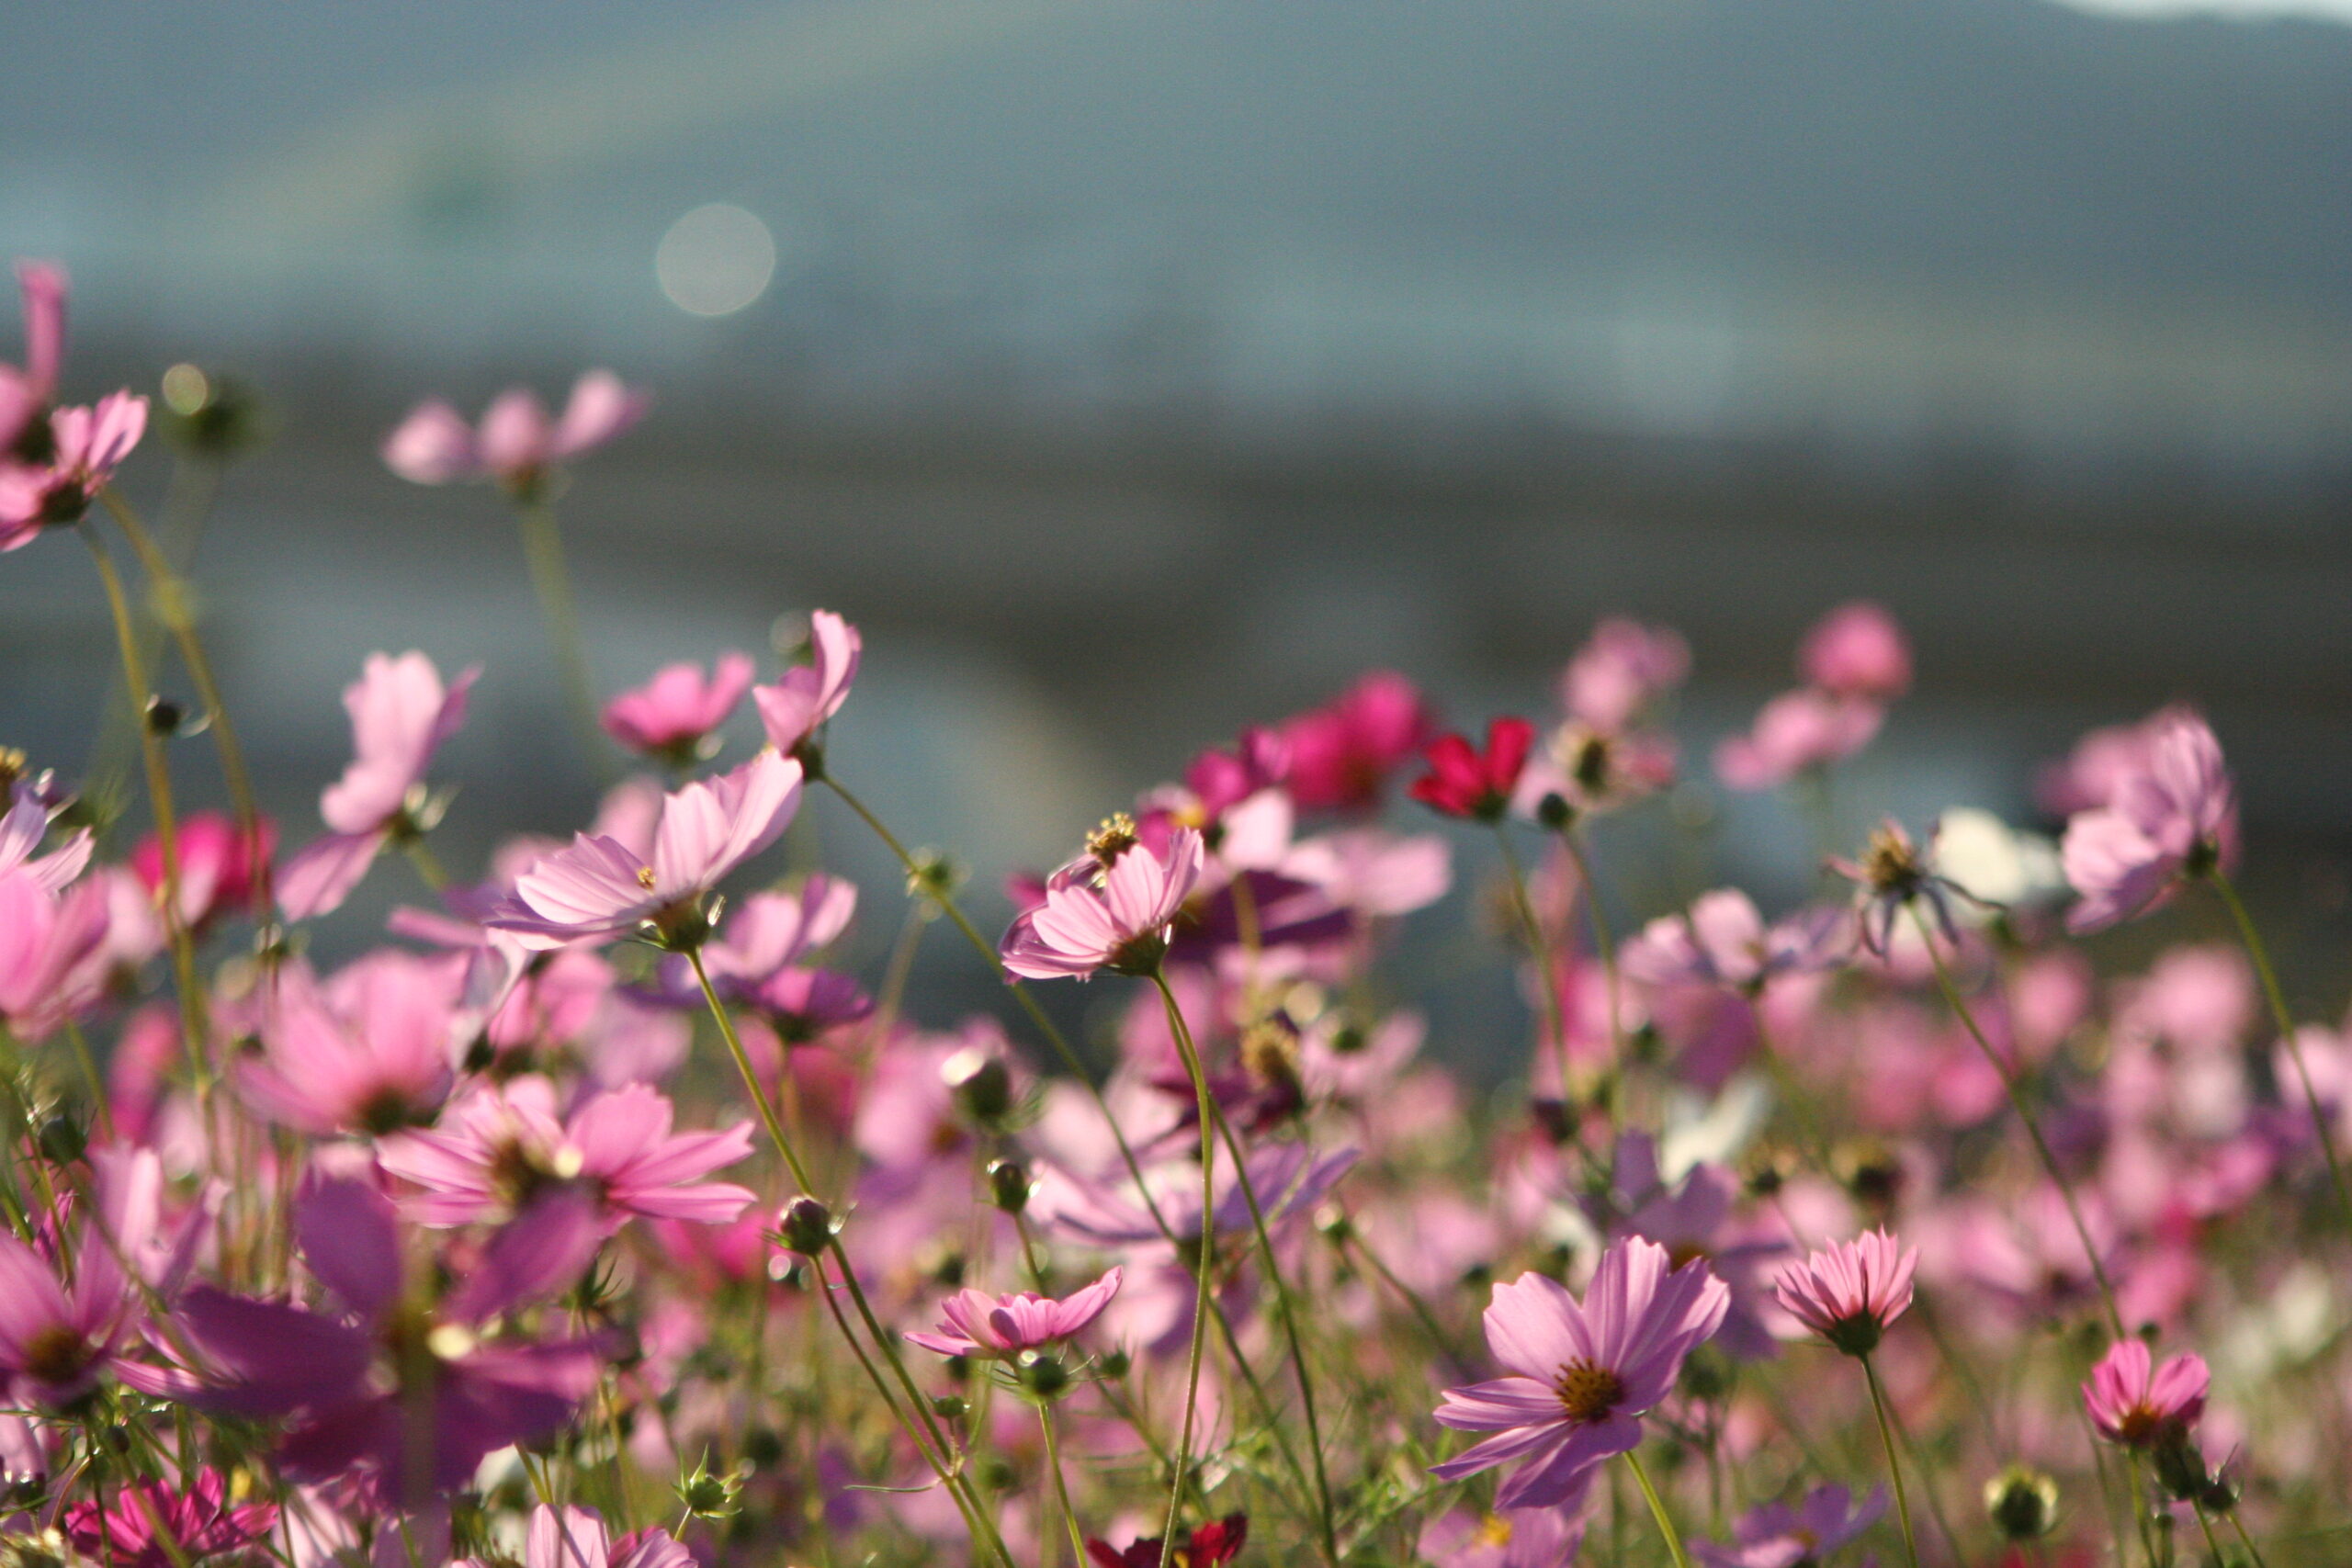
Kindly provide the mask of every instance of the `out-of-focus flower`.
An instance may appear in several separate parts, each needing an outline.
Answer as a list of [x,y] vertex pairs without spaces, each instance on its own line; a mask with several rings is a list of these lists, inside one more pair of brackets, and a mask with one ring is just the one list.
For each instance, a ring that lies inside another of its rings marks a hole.
[[1930,851],[1922,851],[1899,822],[1888,818],[1873,831],[1860,861],[1830,860],[1830,868],[1857,885],[1856,904],[1863,946],[1883,957],[1888,951],[1895,922],[1905,911],[1923,907],[1948,941],[1959,941],[1952,901],[1970,898],[1966,891],[1940,874]]
[[59,384],[63,350],[66,279],[62,270],[51,264],[21,261],[17,265],[24,320],[25,356],[22,367],[0,364],[0,464],[41,465],[54,455],[45,420]]
[[641,418],[650,400],[644,392],[625,386],[611,371],[597,369],[583,374],[575,383],[561,418],[554,422],[535,394],[519,387],[501,394],[486,410],[477,432],[449,403],[436,399],[419,405],[386,439],[380,453],[384,461],[398,476],[424,485],[489,478],[520,497],[536,495],[555,468],[618,436]]
[[[226,813],[198,810],[179,819],[176,842],[181,924],[196,931],[219,915],[251,911],[260,886],[260,873],[275,855],[276,826],[265,818],[256,822],[256,831],[250,840]],[[160,840],[151,832],[134,847],[129,858],[130,867],[155,898],[162,898],[164,878]]]
[[856,678],[862,657],[862,637],[856,627],[832,611],[818,610],[811,612],[808,645],[811,661],[786,670],[775,683],[752,688],[752,697],[768,738],[779,752],[808,764],[816,755],[811,743],[818,730],[842,708]]
[[59,1521],[64,1535],[87,1560],[116,1564],[119,1568],[184,1568],[189,1562],[256,1546],[267,1538],[277,1518],[277,1505],[265,1501],[232,1505],[222,1472],[208,1466],[198,1472],[192,1483],[181,1488],[161,1480],[134,1482],[99,1500],[80,1500],[67,1506]]
[[709,1173],[744,1158],[751,1149],[752,1123],[747,1120],[723,1131],[673,1134],[673,1108],[666,1096],[641,1083],[592,1096],[567,1117],[559,1119],[552,1085],[534,1077],[470,1095],[449,1111],[439,1126],[395,1134],[379,1142],[377,1158],[384,1170],[423,1190],[403,1203],[412,1217],[430,1226],[509,1220],[557,1188],[585,1192],[606,1231],[616,1230],[634,1215],[722,1224],[734,1220],[755,1196],[741,1185],[703,1180]]
[[1802,774],[1826,768],[1858,752],[1875,737],[1884,719],[1884,708],[1873,701],[1841,696],[1809,687],[1785,692],[1765,703],[1747,733],[1724,739],[1714,751],[1716,775],[1727,787],[1741,791],[1761,791],[1777,787]]
[[719,656],[707,677],[695,662],[681,662],[663,667],[644,685],[612,698],[604,708],[600,718],[605,730],[626,748],[682,768],[712,753],[711,734],[728,720],[754,679],[755,668],[750,656],[731,650]]
[[515,879],[514,890],[485,921],[486,926],[514,932],[529,947],[543,948],[629,934],[649,924],[672,944],[699,942],[707,933],[702,903],[727,874],[775,841],[796,812],[803,786],[800,764],[764,747],[757,756],[729,773],[690,784],[665,797],[650,859],[607,837],[579,834],[571,846],[539,860]]
[[2205,1359],[2192,1352],[2177,1355],[2156,1366],[2146,1341],[2129,1337],[2113,1344],[2081,1387],[2087,1412],[2098,1432],[2111,1442],[2135,1449],[2153,1448],[2185,1435],[2202,1416],[2211,1377]]
[[31,464],[0,461],[0,553],[22,547],[48,526],[76,524],[144,434],[149,405],[146,398],[122,390],[107,396],[95,406],[57,408],[47,418],[49,455],[45,462]]
[[1936,870],[1979,904],[1989,907],[2013,908],[2048,900],[2064,894],[2065,887],[2056,847],[2044,837],[2014,829],[1989,812],[1969,807],[1947,809],[1937,821],[1933,838]]
[[1887,1326],[1900,1317],[1912,1303],[1917,1254],[1881,1229],[1813,1253],[1804,1264],[1782,1272],[1776,1290],[1782,1305],[1804,1325],[1844,1354],[1862,1357],[1876,1348]]
[[1673,1269],[1667,1248],[1635,1237],[1609,1247],[1580,1304],[1557,1280],[1532,1272],[1496,1289],[1485,1319],[1488,1347],[1513,1376],[1447,1391],[1435,1417],[1442,1426],[1495,1434],[1431,1471],[1442,1480],[1456,1480],[1514,1459],[1528,1461],[1498,1492],[1497,1507],[1566,1506],[1579,1502],[1601,1463],[1642,1441],[1641,1416],[1668,1394],[1689,1352],[1716,1332],[1729,1305],[1729,1291],[1702,1261]]
[[344,702],[353,727],[355,757],[340,779],[322,791],[321,816],[331,832],[291,856],[278,876],[277,892],[281,908],[289,919],[301,919],[329,913],[342,904],[384,847],[402,834],[423,832],[433,824],[424,777],[437,749],[462,725],[479,666],[469,667],[446,686],[430,658],[413,650],[396,658],[380,652],[368,656],[360,679],[345,690]]
[[1459,1510],[1434,1517],[1423,1529],[1418,1543],[1419,1554],[1438,1568],[1560,1568],[1576,1561],[1586,1532],[1584,1520],[1571,1509],[1547,1507],[1508,1509],[1484,1516]]
[[1883,1487],[1876,1487],[1857,1505],[1845,1486],[1826,1483],[1811,1491],[1795,1506],[1770,1502],[1748,1510],[1735,1525],[1732,1544],[1698,1540],[1690,1544],[1691,1556],[1708,1568],[1790,1568],[1826,1562],[1830,1555],[1862,1537],[1886,1512],[1888,1500]]
[[1800,675],[1810,686],[1836,696],[1862,698],[1882,703],[1900,697],[1908,690],[1912,677],[1912,659],[1907,640],[1893,616],[1882,606],[1868,601],[1856,601],[1832,610],[1808,630],[1800,644],[1797,661]]
[[1010,974],[1024,978],[1088,977],[1099,969],[1136,976],[1152,974],[1167,952],[1170,927],[1201,874],[1205,852],[1200,833],[1192,829],[1176,829],[1159,851],[1131,837],[1098,851],[1099,885],[1069,867],[1047,886],[1044,904],[1017,917],[1002,942],[1003,961]]
[[1074,1337],[1100,1315],[1120,1287],[1124,1271],[1114,1266],[1091,1285],[1059,1300],[1025,1292],[997,1297],[968,1288],[941,1304],[942,1325],[937,1332],[910,1332],[905,1336],[910,1342],[943,1355],[1001,1359]]
[[0,874],[18,873],[51,894],[61,892],[86,869],[93,849],[93,836],[88,829],[76,829],[49,854],[38,853],[56,811],[28,781],[19,781],[12,786],[10,808],[0,818]]
[[2065,876],[2082,897],[2068,914],[2067,927],[2079,934],[2104,929],[2161,902],[2183,880],[2219,866],[2233,852],[2236,834],[2235,794],[2216,739],[2201,718],[2185,710],[2171,710],[2152,722],[2144,766],[2126,772],[2115,782],[2109,804],[2077,812],[2069,821],[2060,850]]
[[1490,822],[1499,821],[1508,810],[1532,743],[1533,727],[1524,719],[1506,716],[1490,721],[1483,750],[1460,734],[1444,734],[1430,743],[1423,753],[1430,772],[1413,783],[1408,791],[1413,797],[1443,814]]
[[106,950],[114,921],[107,885],[96,876],[56,891],[46,886],[38,863],[0,870],[0,1019],[21,1042],[40,1041],[96,1000],[105,976],[90,972]]
[[1824,905],[1801,910],[1767,928],[1751,899],[1738,889],[1720,889],[1700,896],[1684,915],[1669,915],[1652,921],[1627,944],[1620,961],[1625,975],[1655,985],[1695,979],[1747,992],[1758,992],[1776,976],[1816,972],[1836,967],[1849,956],[1854,942],[1853,916],[1848,908]]
[[[593,1509],[569,1506],[559,1508],[543,1504],[532,1509],[526,1533],[522,1568],[692,1568],[694,1559],[686,1548],[662,1530],[653,1528],[612,1538],[601,1516]],[[493,1568],[479,1559],[458,1559],[450,1568]]]
[[1630,618],[1612,617],[1602,620],[1563,672],[1558,689],[1562,706],[1568,715],[1602,732],[1620,733],[1686,678],[1691,665],[1688,643],[1672,627],[1645,626]]
[[1185,1533],[1170,1550],[1163,1551],[1166,1542],[1162,1537],[1139,1538],[1122,1550],[1098,1539],[1086,1540],[1088,1556],[1096,1568],[1159,1568],[1164,1559],[1174,1568],[1219,1568],[1234,1560],[1248,1540],[1247,1516],[1238,1512],[1204,1524]]
[[1289,750],[1287,788],[1301,809],[1359,811],[1376,806],[1391,774],[1418,753],[1434,732],[1435,721],[1416,686],[1392,671],[1374,671],[1365,675],[1332,703],[1292,718],[1280,730]]
[[453,1058],[467,1042],[468,1016],[461,1009],[466,976],[465,960],[457,954],[425,957],[384,948],[356,960],[322,983],[300,960],[287,962],[257,998],[262,1054],[238,1062],[234,1079],[245,1102],[268,1119],[313,1134],[382,1133],[431,1120],[454,1084]]

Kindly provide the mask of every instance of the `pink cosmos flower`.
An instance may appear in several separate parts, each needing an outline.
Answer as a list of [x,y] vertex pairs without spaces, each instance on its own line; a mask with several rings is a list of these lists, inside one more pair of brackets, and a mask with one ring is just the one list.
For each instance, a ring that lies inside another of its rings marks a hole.
[[606,1347],[598,1339],[486,1340],[485,1326],[569,1285],[585,1259],[571,1243],[571,1226],[551,1245],[548,1231],[515,1225],[500,1232],[454,1293],[435,1312],[422,1311],[410,1297],[404,1260],[408,1251],[390,1201],[369,1185],[349,1179],[317,1179],[297,1198],[292,1223],[309,1269],[342,1304],[342,1312],[235,1296],[206,1284],[189,1290],[176,1315],[178,1337],[197,1353],[190,1384],[178,1395],[199,1406],[244,1416],[296,1417],[279,1448],[279,1464],[297,1481],[364,1480],[388,1499],[415,1501],[467,1484],[488,1452],[560,1429],[600,1377]]
[[1858,752],[1876,736],[1885,713],[1875,701],[1845,697],[1808,687],[1787,692],[1770,700],[1759,711],[1749,732],[1724,739],[1713,753],[1717,776],[1730,789],[1751,792],[1775,788],[1802,774],[1826,767]]
[[1363,811],[1377,805],[1390,774],[1419,752],[1436,730],[1434,718],[1417,688],[1400,675],[1385,671],[1368,673],[1329,705],[1292,718],[1280,730],[1289,750],[1288,789],[1298,806],[1305,810]]
[[38,789],[20,780],[12,789],[10,808],[0,818],[0,873],[19,872],[48,892],[60,893],[85,870],[93,850],[93,837],[89,829],[77,829],[47,855],[39,853],[55,812]]
[[464,723],[469,691],[481,669],[470,666],[446,687],[430,658],[413,650],[396,658],[380,652],[368,656],[360,679],[345,689],[344,702],[353,727],[355,757],[340,779],[322,791],[321,814],[331,833],[299,851],[279,873],[277,890],[280,906],[289,919],[301,919],[329,913],[343,903],[381,851],[401,833],[418,831],[431,824],[424,777],[437,749]]
[[33,463],[0,461],[0,553],[24,546],[46,527],[77,523],[144,434],[149,407],[146,398],[122,390],[103,399],[94,407],[60,407],[47,417],[49,452],[45,460]]
[[856,628],[837,614],[821,609],[811,612],[809,637],[810,662],[789,669],[773,684],[753,688],[752,696],[771,744],[786,756],[804,757],[817,731],[842,706],[858,672],[862,652],[862,637]]
[[395,473],[416,483],[438,485],[458,480],[492,479],[520,497],[534,494],[553,468],[618,436],[641,419],[650,400],[644,392],[626,387],[613,372],[600,369],[585,372],[576,382],[561,418],[551,423],[544,405],[527,389],[512,388],[488,407],[477,433],[447,402],[435,399],[419,405],[386,439],[380,456]]
[[1558,1568],[1576,1562],[1586,1532],[1583,1517],[1569,1510],[1558,1508],[1508,1509],[1484,1516],[1459,1510],[1437,1517],[1424,1527],[1418,1542],[1419,1556],[1439,1568]]
[[426,1225],[447,1226],[510,1219],[554,1188],[586,1192],[607,1235],[637,1215],[723,1224],[736,1218],[754,1197],[745,1187],[703,1180],[710,1172],[745,1158],[751,1149],[752,1123],[746,1120],[724,1131],[673,1134],[673,1103],[642,1083],[591,1096],[566,1118],[558,1118],[553,1087],[545,1078],[528,1077],[469,1096],[452,1108],[436,1127],[398,1133],[379,1141],[377,1158],[383,1170],[423,1190],[402,1204],[409,1215]]
[[[522,1568],[692,1568],[694,1560],[688,1550],[662,1530],[653,1528],[612,1538],[600,1515],[592,1509],[567,1506],[560,1509],[541,1504],[532,1511],[526,1529]],[[458,1559],[450,1568],[492,1568],[479,1559]]]
[[115,920],[107,883],[95,877],[56,891],[46,886],[39,863],[0,870],[0,1021],[23,1043],[39,1042],[96,1000],[105,975],[91,972],[103,956]]
[[2069,930],[2081,934],[2107,928],[2162,902],[2183,881],[2221,864],[2234,852],[2237,807],[2233,784],[2213,734],[2201,718],[2186,710],[2170,710],[2152,723],[2145,765],[2117,779],[2109,805],[2076,812],[2068,823],[2060,852],[2064,875],[2082,897],[2066,918]]
[[1482,750],[1459,734],[1444,734],[1430,743],[1423,755],[1430,772],[1414,782],[1408,791],[1414,798],[1445,815],[1492,822],[1500,820],[1509,808],[1532,743],[1533,727],[1525,719],[1505,716],[1491,720]]
[[1798,912],[1768,928],[1748,896],[1736,889],[1720,889],[1701,896],[1684,915],[1666,916],[1650,922],[1625,948],[1620,962],[1626,975],[1655,985],[1693,979],[1749,992],[1758,991],[1777,975],[1817,972],[1836,967],[1850,955],[1856,935],[1850,909],[1833,906],[1814,907]]
[[2053,818],[2067,818],[2078,812],[2112,805],[2125,779],[2147,772],[2155,739],[2178,718],[2196,718],[2195,709],[2174,705],[2135,723],[2095,728],[2082,735],[2065,758],[2044,763],[2036,775],[2035,798],[2041,811]]
[[1903,695],[1912,681],[1912,663],[1909,645],[1896,622],[1883,607],[1865,600],[1838,606],[1809,629],[1799,646],[1797,669],[1808,685],[1832,695],[1884,703]]
[[1796,1506],[1772,1502],[1749,1509],[1735,1525],[1733,1544],[1722,1545],[1703,1540],[1691,1542],[1691,1555],[1706,1568],[1793,1568],[1827,1560],[1831,1554],[1862,1537],[1885,1513],[1888,1500],[1883,1487],[1876,1487],[1858,1505],[1845,1486],[1826,1484],[1813,1489]]
[[1902,1315],[1911,1303],[1917,1253],[1880,1229],[1813,1253],[1805,1263],[1782,1272],[1776,1290],[1781,1304],[1811,1330],[1846,1355],[1862,1356],[1876,1348],[1886,1327]]
[[1167,952],[1170,927],[1200,876],[1205,854],[1201,834],[1192,829],[1176,829],[1159,851],[1134,839],[1109,852],[1114,856],[1096,882],[1065,870],[1046,887],[1044,904],[1017,917],[1002,942],[1003,963],[1012,975],[1026,978],[1088,977],[1100,968],[1137,976],[1152,973]]
[[246,1103],[267,1119],[316,1134],[387,1132],[430,1119],[452,1089],[454,1057],[469,1043],[471,1017],[461,1009],[467,964],[460,954],[424,957],[385,948],[358,959],[322,983],[300,959],[287,962],[258,999],[262,1055],[239,1060],[233,1079]]
[[1667,1248],[1636,1237],[1611,1245],[1604,1253],[1581,1304],[1555,1280],[1532,1272],[1496,1289],[1485,1319],[1488,1347],[1512,1375],[1446,1393],[1435,1417],[1442,1426],[1495,1433],[1431,1473],[1453,1481],[1514,1459],[1529,1460],[1497,1494],[1497,1507],[1569,1506],[1580,1501],[1600,1465],[1642,1441],[1641,1416],[1667,1397],[1688,1353],[1714,1334],[1730,1305],[1728,1290],[1702,1261],[1673,1269]]
[[720,655],[707,679],[698,665],[685,661],[663,667],[643,686],[616,696],[605,705],[600,720],[607,733],[628,749],[684,767],[710,752],[705,747],[712,732],[725,723],[754,679],[755,668],[749,655],[732,651]]
[[222,1473],[208,1465],[184,1489],[160,1480],[140,1482],[68,1506],[59,1521],[62,1533],[85,1559],[126,1568],[183,1568],[189,1562],[228,1552],[245,1551],[265,1541],[277,1520],[277,1505],[266,1501],[231,1505]]
[[910,1332],[905,1336],[910,1342],[942,1355],[975,1359],[1005,1359],[1074,1337],[1096,1318],[1117,1292],[1124,1274],[1115,1265],[1091,1284],[1059,1301],[1025,1292],[997,1297],[969,1288],[947,1299],[940,1308],[944,1321],[938,1332]]
[[48,432],[41,427],[59,384],[63,350],[66,279],[62,270],[51,264],[19,261],[17,269],[22,299],[26,358],[21,368],[0,364],[0,463],[41,464],[51,457]]
[[1671,627],[1645,626],[1628,617],[1604,618],[1563,671],[1559,684],[1560,705],[1569,716],[1600,731],[1619,733],[1687,678],[1691,664],[1689,644]]
[[2120,1446],[2145,1449],[2185,1435],[2202,1416],[2211,1376],[2204,1359],[2192,1352],[2177,1355],[2156,1367],[2146,1341],[2132,1337],[2114,1343],[2081,1387],[2088,1415],[2099,1435]]
[[650,923],[669,942],[699,941],[704,932],[702,904],[719,880],[779,838],[796,812],[802,790],[802,765],[766,748],[734,772],[693,783],[665,796],[648,858],[610,838],[579,834],[571,846],[542,858],[516,878],[513,893],[483,922],[492,929],[513,931],[528,946],[542,949],[634,933]]
[[[198,930],[220,914],[252,911],[276,846],[276,827],[266,818],[258,819],[251,840],[226,813],[199,810],[179,819],[176,839],[181,922],[187,930]],[[160,901],[164,881],[160,839],[151,833],[133,847],[128,863],[141,884]]]

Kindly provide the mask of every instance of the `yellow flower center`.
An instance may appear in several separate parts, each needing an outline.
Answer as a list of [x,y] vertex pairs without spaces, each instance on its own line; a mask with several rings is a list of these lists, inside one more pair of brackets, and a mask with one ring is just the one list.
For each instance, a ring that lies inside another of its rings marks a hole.
[[1616,1372],[1581,1359],[1562,1364],[1554,1380],[1555,1391],[1569,1420],[1579,1423],[1595,1423],[1609,1416],[1624,1395],[1623,1384]]

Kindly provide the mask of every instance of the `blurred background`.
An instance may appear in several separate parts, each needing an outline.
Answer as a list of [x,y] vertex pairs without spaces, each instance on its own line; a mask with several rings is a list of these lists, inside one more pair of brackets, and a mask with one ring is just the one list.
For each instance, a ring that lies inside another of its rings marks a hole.
[[[471,866],[498,829],[575,828],[594,807],[510,517],[489,490],[406,485],[376,458],[379,438],[421,396],[446,394],[470,413],[509,383],[559,398],[581,367],[609,365],[658,400],[643,426],[581,464],[560,506],[604,690],[729,646],[764,649],[777,618],[831,606],[864,626],[869,658],[834,750],[839,769],[912,839],[955,846],[982,878],[1064,857],[1087,825],[1237,728],[1319,701],[1373,663],[1408,671],[1464,725],[1503,709],[1549,714],[1552,674],[1604,612],[1675,623],[1698,660],[1679,721],[1695,782],[1671,813],[1709,845],[1709,876],[1798,897],[1815,864],[1815,836],[1788,804],[1719,793],[1704,754],[1781,685],[1802,627],[1845,598],[1882,600],[1915,636],[1919,684],[1839,792],[1844,830],[1969,802],[2030,822],[2030,769],[2082,730],[2186,697],[2207,706],[2241,774],[2259,890],[2299,912],[2305,952],[2341,949],[2352,815],[2352,6],[2059,5],[2051,0],[668,0],[653,4],[87,0],[0,12],[0,254],[60,259],[74,277],[68,394],[84,399],[186,360],[260,389],[275,435],[222,479],[197,565],[213,654],[289,843],[316,831],[315,794],[348,754],[339,689],[378,647],[488,669],[439,776],[461,783],[444,857]],[[0,560],[0,739],[75,773],[114,664],[109,630],[83,552],[52,538]],[[812,813],[808,838],[866,882],[887,942],[893,880],[840,813]],[[171,467],[160,446],[135,461],[128,492],[160,505]],[[414,890],[394,866],[341,926]],[[1628,883],[1627,912],[1652,913],[1666,892]]]

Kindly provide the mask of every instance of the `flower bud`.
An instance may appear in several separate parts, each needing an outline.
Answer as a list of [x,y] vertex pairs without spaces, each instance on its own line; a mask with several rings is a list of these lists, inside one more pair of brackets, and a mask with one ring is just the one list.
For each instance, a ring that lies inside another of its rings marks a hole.
[[1538,804],[1537,818],[1543,827],[1555,832],[1564,831],[1574,824],[1575,818],[1574,809],[1566,799],[1557,792],[1547,792]]
[[1023,1391],[1040,1401],[1052,1401],[1068,1390],[1073,1380],[1068,1367],[1059,1358],[1049,1353],[1032,1352],[1023,1358],[1017,1373]]
[[739,1472],[714,1473],[708,1468],[707,1455],[675,1483],[673,1490],[690,1516],[715,1520],[729,1517],[736,1512],[743,1475]]
[[43,1156],[55,1165],[62,1166],[80,1161],[88,1145],[86,1129],[69,1116],[61,1112],[51,1116],[42,1122],[38,1136],[39,1146]]
[[951,1421],[958,1421],[964,1418],[968,1409],[967,1401],[963,1397],[953,1395],[933,1396],[929,1402],[933,1413],[941,1419]]
[[830,1246],[835,1233],[832,1218],[825,1204],[810,1196],[803,1194],[786,1205],[779,1215],[777,1235],[784,1246],[795,1252],[810,1257],[820,1256]]
[[1011,1071],[1000,1055],[969,1046],[952,1055],[941,1068],[942,1076],[950,1089],[960,1111],[980,1126],[994,1126],[1012,1111],[1013,1099]]
[[1108,1352],[1101,1358],[1098,1364],[1102,1376],[1114,1380],[1125,1377],[1132,1368],[1132,1357],[1123,1348]]
[[2020,1464],[2013,1464],[1984,1484],[1984,1496],[1988,1517],[2006,1540],[2018,1541],[2035,1540],[2046,1535],[2056,1526],[2058,1489],[2052,1477]]
[[1001,1159],[991,1162],[987,1169],[991,1202],[1003,1213],[1018,1214],[1025,1209],[1033,1190],[1033,1180],[1028,1168],[1020,1161]]

